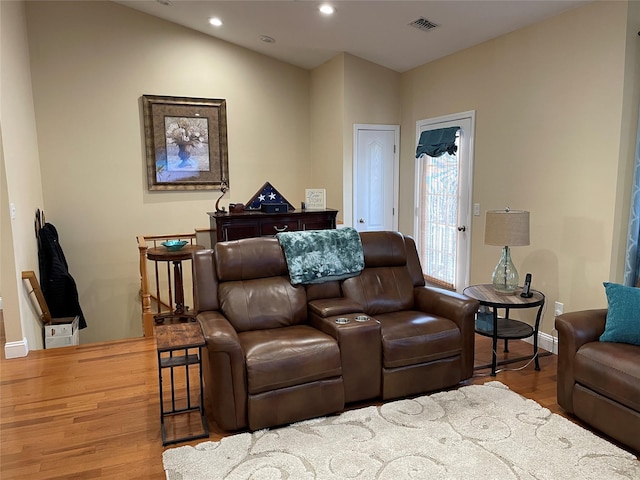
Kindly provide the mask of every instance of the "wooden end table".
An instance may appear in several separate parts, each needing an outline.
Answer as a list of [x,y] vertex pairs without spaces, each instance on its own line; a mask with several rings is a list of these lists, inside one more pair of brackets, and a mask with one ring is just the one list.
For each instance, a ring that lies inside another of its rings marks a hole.
[[[526,298],[519,296],[523,289],[519,288],[512,294],[503,294],[496,292],[491,284],[472,285],[464,289],[463,294],[479,301],[479,303],[492,309],[492,322],[486,325],[476,320],[475,332],[481,335],[492,338],[493,344],[491,364],[478,366],[473,369],[482,369],[491,367],[491,376],[496,376],[496,366],[526,360],[535,359],[535,370],[539,371],[538,334],[545,298],[544,293],[531,289],[532,297]],[[502,338],[505,342],[505,352],[508,352],[508,339],[523,339],[533,336],[533,355],[529,357],[521,357],[497,361],[497,340]],[[509,312],[513,309],[525,309],[538,307],[535,323],[533,326],[525,322],[509,318]],[[498,309],[505,309],[505,314],[503,318],[498,315]]]
[[[191,260],[195,251],[205,249],[200,245],[194,245],[192,244],[175,251],[170,250],[163,246],[150,248],[147,251],[147,259],[155,261],[173,262],[174,268],[174,296],[175,310],[168,313],[159,313],[153,317],[157,324],[162,324],[166,318],[193,319],[193,316],[184,305],[184,293],[182,273],[182,261],[187,260]],[[156,277],[156,284],[159,282]]]
[[[202,348],[206,343],[200,325],[196,323],[190,323],[164,325],[156,327],[155,337],[156,339],[159,374],[160,415],[163,446],[174,443],[209,437],[208,426],[204,411],[204,398],[202,368]],[[190,412],[199,412],[202,426],[202,433],[178,438],[167,439],[165,421],[166,417],[189,413]],[[177,407],[175,386],[174,368],[184,367],[186,390],[186,405],[183,409]],[[199,405],[192,405],[189,369],[192,365],[198,368],[199,384]],[[171,409],[165,409],[165,402],[163,396],[163,369],[170,369],[170,383]],[[176,355],[176,351],[181,353]]]

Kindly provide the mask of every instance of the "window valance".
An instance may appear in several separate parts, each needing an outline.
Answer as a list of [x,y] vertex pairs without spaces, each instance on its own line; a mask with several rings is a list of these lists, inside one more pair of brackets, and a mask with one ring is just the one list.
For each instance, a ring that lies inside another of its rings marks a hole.
[[457,151],[457,147],[455,144],[456,134],[460,127],[449,127],[440,129],[423,131],[420,136],[416,152],[416,158],[418,158],[422,155],[425,154],[432,157],[438,157],[446,153],[453,154]]

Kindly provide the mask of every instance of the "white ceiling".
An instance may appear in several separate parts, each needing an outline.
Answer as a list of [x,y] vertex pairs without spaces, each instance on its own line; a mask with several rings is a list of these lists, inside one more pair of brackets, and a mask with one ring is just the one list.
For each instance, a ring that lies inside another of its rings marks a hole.
[[[315,68],[341,52],[345,52],[399,72],[403,72],[442,57],[534,23],[586,3],[590,0],[432,0],[428,1],[380,0],[328,0],[336,9],[334,16],[326,17],[319,13],[318,7],[322,2],[315,0],[252,1],[248,0],[219,1],[193,0],[123,0],[118,3],[190,28],[243,47],[307,69]],[[427,32],[407,25],[422,17],[440,26]],[[215,15],[224,22],[223,26],[214,29],[207,20]],[[275,38],[275,43],[266,43],[260,40],[260,34]]]

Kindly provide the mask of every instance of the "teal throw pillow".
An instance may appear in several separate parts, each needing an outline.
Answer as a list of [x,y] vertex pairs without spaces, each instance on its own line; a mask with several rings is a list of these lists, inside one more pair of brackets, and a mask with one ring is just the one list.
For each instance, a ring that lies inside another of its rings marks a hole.
[[605,289],[608,302],[608,310],[606,320],[605,331],[600,337],[600,341],[624,343],[640,345],[640,288],[626,286],[608,282],[604,282]]

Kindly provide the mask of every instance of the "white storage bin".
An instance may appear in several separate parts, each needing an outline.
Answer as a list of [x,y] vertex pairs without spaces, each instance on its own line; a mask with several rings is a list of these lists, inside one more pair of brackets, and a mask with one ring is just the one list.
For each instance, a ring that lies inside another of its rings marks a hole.
[[45,349],[62,347],[74,345],[79,345],[79,316],[73,317],[55,318],[48,324],[44,326],[44,343]]

